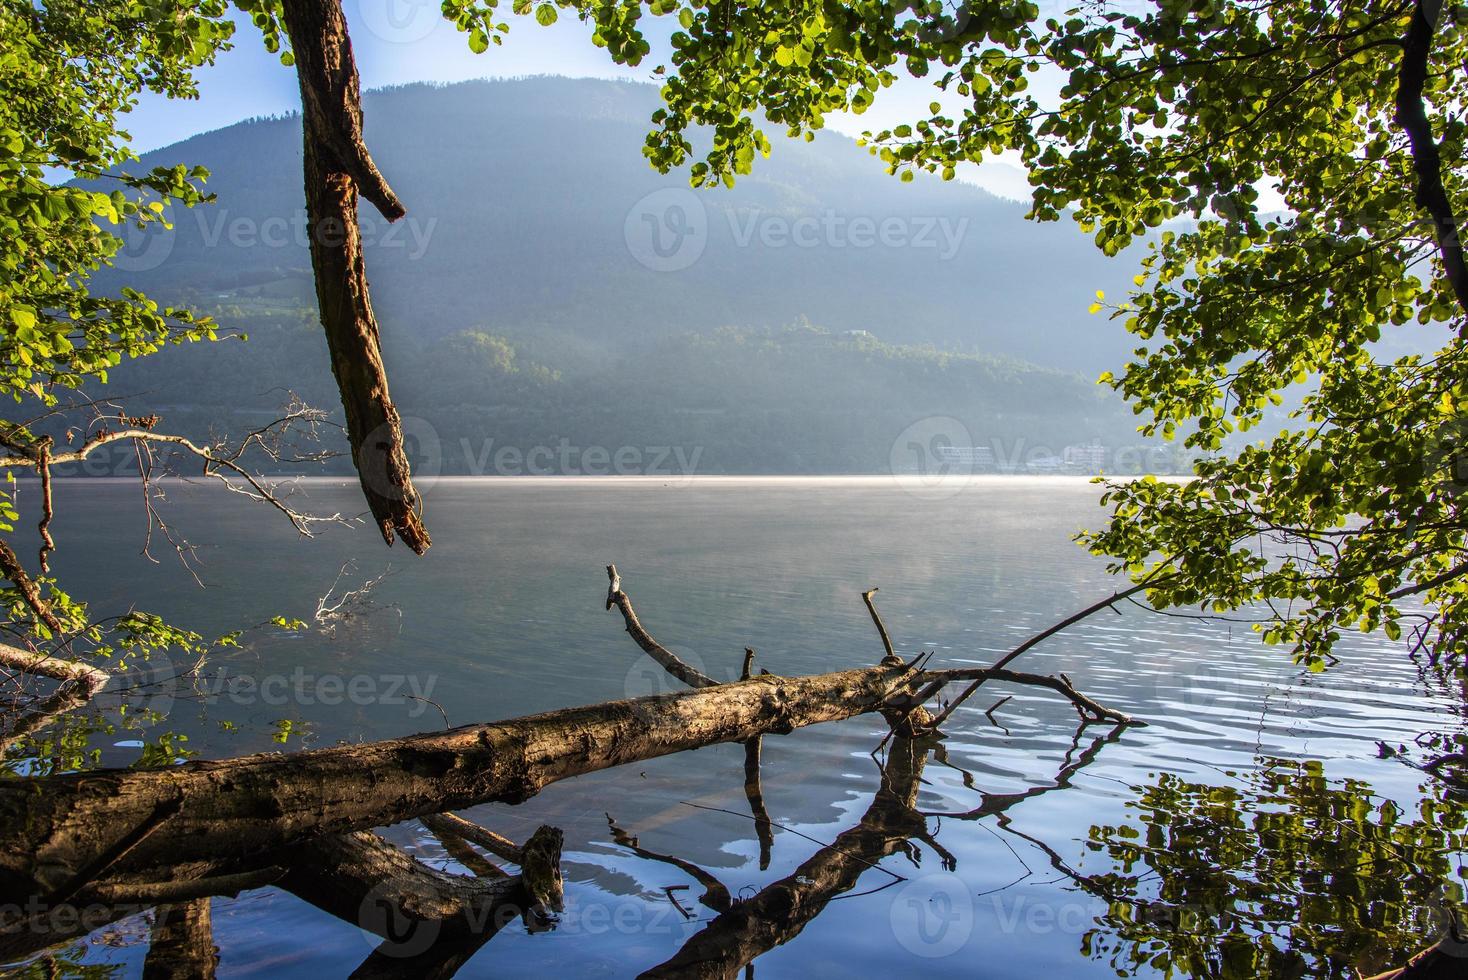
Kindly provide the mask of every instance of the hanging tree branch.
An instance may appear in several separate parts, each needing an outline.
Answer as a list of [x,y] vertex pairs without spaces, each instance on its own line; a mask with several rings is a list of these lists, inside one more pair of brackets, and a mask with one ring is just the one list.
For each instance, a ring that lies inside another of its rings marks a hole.
[[358,194],[368,198],[390,222],[406,212],[374,164],[363,140],[359,82],[346,22],[338,0],[283,0],[284,22],[292,45],[303,107],[305,190],[311,254],[320,315],[342,399],[353,458],[370,511],[389,546],[397,535],[419,555],[428,549],[431,540],[419,514],[421,500],[412,483],[399,414],[391,399],[366,274],[357,214]]

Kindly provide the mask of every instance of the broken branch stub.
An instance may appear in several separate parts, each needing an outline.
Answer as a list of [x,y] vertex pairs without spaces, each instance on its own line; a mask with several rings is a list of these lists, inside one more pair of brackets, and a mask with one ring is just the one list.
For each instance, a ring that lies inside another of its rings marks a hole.
[[372,202],[390,222],[403,216],[405,210],[375,166],[363,140],[359,82],[347,28],[339,0],[283,0],[284,21],[292,45],[303,107],[304,177],[311,255],[321,321],[343,404],[352,454],[370,511],[389,546],[397,535],[419,555],[431,545],[420,515],[421,500],[412,483],[400,416],[391,399],[365,269],[357,211],[358,193]]

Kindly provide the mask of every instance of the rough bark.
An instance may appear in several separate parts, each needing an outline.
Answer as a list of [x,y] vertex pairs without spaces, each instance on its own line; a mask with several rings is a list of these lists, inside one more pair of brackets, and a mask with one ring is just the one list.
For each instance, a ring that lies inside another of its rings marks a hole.
[[522,802],[551,782],[636,761],[848,717],[878,709],[907,692],[924,676],[898,667],[880,667],[801,678],[766,676],[694,691],[613,702],[412,737],[284,755],[265,754],[220,761],[192,762],[163,771],[97,771],[0,783],[0,895],[47,895],[53,902],[82,879],[145,877],[163,868],[196,863],[198,875],[237,858],[322,834],[345,833],[491,801]]
[[63,625],[41,596],[39,588],[26,571],[15,553],[5,541],[0,541],[0,573],[13,584],[20,593],[22,598],[41,623],[54,633],[64,633]]
[[374,165],[363,140],[358,76],[340,0],[283,0],[284,21],[293,48],[303,108],[305,190],[311,254],[320,314],[345,412],[348,438],[366,500],[385,540],[391,545],[396,535],[420,555],[431,543],[420,516],[420,498],[412,483],[399,414],[391,399],[366,275],[357,212],[358,193],[370,200],[390,222],[404,215],[404,209]]
[[107,684],[110,675],[99,668],[43,653],[24,650],[0,643],[0,669],[22,672],[78,685],[87,697],[93,696]]

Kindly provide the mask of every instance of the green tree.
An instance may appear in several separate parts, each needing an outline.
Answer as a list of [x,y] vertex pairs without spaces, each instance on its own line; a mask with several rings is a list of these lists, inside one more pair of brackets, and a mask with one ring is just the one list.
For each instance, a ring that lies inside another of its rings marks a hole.
[[[0,748],[26,733],[39,732],[52,714],[74,707],[93,692],[104,677],[100,662],[113,672],[171,651],[202,656],[214,643],[140,610],[98,618],[48,576],[48,556],[56,544],[51,532],[50,467],[126,437],[139,446],[140,473],[146,477],[147,446],[169,444],[203,458],[205,472],[245,472],[235,457],[155,430],[157,417],[124,411],[90,397],[123,360],[152,355],[171,345],[219,338],[213,319],[159,304],[133,288],[102,296],[90,289],[92,275],[116,260],[125,226],[142,231],[167,224],[172,208],[203,204],[204,169],[180,166],[135,173],[128,167],[137,160],[120,121],[145,91],[183,99],[197,95],[193,73],[228,47],[234,29],[225,0],[0,0],[0,346],[0,388],[14,403],[0,420],[0,465],[9,481],[0,492],[0,533],[16,531],[15,471],[36,471],[42,477],[39,574],[30,574],[6,537],[0,537],[0,571],[10,584],[0,592],[0,634],[16,645],[0,644],[0,660],[12,684],[37,673],[63,682],[45,698],[27,690],[7,707],[21,707],[0,730]],[[47,752],[61,768],[85,762],[85,740],[65,728],[54,734]],[[179,754],[166,735],[163,759]],[[269,499],[268,489],[256,480],[252,493]]]

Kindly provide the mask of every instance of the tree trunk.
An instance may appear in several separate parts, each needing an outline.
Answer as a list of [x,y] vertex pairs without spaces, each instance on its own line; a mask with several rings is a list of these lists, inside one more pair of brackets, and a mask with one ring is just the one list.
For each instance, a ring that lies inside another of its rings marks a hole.
[[340,0],[283,0],[284,22],[292,43],[303,107],[305,191],[311,254],[320,314],[342,399],[353,458],[367,502],[385,540],[392,545],[395,534],[420,555],[431,541],[419,515],[420,499],[412,483],[399,414],[391,400],[365,270],[357,211],[358,194],[367,197],[390,222],[403,216],[405,211],[372,161],[363,140],[358,76]]
[[555,711],[523,718],[398,739],[291,754],[265,754],[220,761],[194,762],[159,771],[102,771],[0,782],[0,895],[46,895],[48,904],[72,898],[102,874],[113,880],[146,880],[161,869],[192,866],[189,876],[205,875],[251,852],[263,852],[317,835],[346,833],[492,801],[522,802],[553,781],[722,742],[738,741],[878,710],[908,693],[927,675],[894,666],[880,666],[803,678],[762,677],[692,691]]

